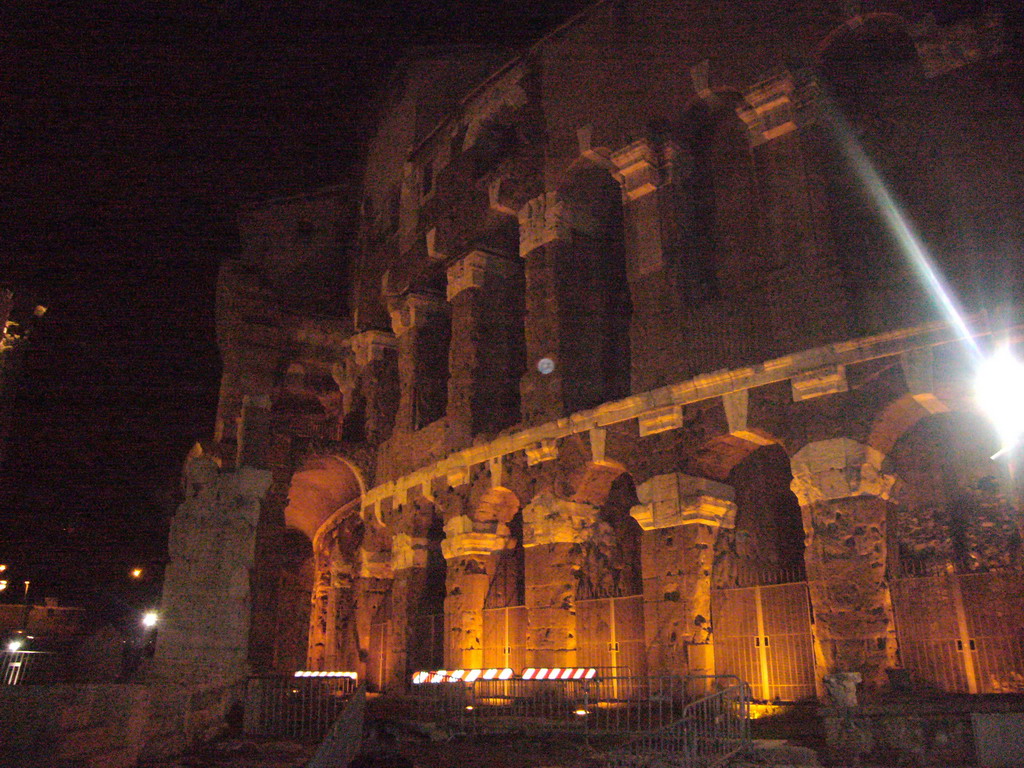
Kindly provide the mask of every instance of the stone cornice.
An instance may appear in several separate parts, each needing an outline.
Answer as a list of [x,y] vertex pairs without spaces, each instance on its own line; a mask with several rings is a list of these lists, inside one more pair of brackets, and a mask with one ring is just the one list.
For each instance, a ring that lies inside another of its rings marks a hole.
[[[406,492],[413,487],[429,485],[436,480],[447,483],[449,477],[468,477],[466,468],[519,452],[536,451],[539,444],[550,445],[566,437],[623,422],[640,419],[653,413],[780,382],[830,366],[850,366],[876,359],[901,355],[911,351],[960,342],[961,338],[957,330],[944,323],[936,322],[920,326],[818,347],[744,368],[720,371],[604,404],[596,408],[500,437],[488,443],[453,453],[440,461],[368,490],[362,498],[363,515],[374,514],[381,501]],[[978,336],[988,335],[987,320],[983,317],[968,318],[968,327],[979,328]],[[1009,330],[1010,337],[1024,336],[1024,325]]]

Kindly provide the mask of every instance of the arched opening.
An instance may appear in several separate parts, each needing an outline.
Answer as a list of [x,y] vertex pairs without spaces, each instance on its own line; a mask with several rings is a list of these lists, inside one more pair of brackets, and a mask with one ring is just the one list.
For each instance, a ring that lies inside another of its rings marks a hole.
[[874,333],[918,323],[936,314],[915,275],[905,248],[884,221],[883,203],[864,178],[865,169],[847,155],[846,145],[862,151],[877,173],[900,209],[896,211],[919,233],[930,253],[942,251],[947,208],[941,192],[946,182],[940,178],[934,108],[917,57],[916,49],[899,16],[873,13],[837,29],[822,43],[819,62],[821,74],[831,100],[824,124],[832,129],[825,146],[824,179],[833,236],[846,290],[851,299],[856,331]]
[[581,666],[591,666],[613,670],[612,674],[620,676],[643,675],[647,669],[641,560],[641,528],[629,512],[638,502],[635,485],[631,476],[623,471],[612,481],[587,540],[583,542],[581,564],[577,573],[576,602],[578,641],[577,663]]
[[1005,464],[990,459],[999,442],[985,421],[976,414],[948,413],[924,417],[894,443],[886,466],[900,478],[887,521],[890,554],[888,568],[901,662],[915,684],[958,693],[1003,693],[1024,691],[1024,589],[1018,480]]
[[771,444],[752,451],[730,470],[725,482],[734,489],[736,509],[734,527],[721,530],[716,543],[711,596],[711,632],[717,674],[735,674],[751,683],[754,698],[764,701],[797,701],[816,697],[811,604],[804,564],[804,535],[800,505],[790,488],[793,479],[788,455],[779,444]]
[[[355,557],[362,534],[362,527],[356,514],[363,487],[361,478],[354,466],[340,456],[310,456],[292,476],[283,518],[295,548],[301,547],[305,554],[300,568],[282,569],[281,586],[297,586],[300,574],[307,571],[310,575],[305,610],[300,614],[296,608],[299,604],[293,589],[279,589],[277,596],[275,647],[287,642],[295,646],[295,627],[304,627],[305,663],[312,669],[331,669],[352,661],[351,644]],[[284,650],[275,650],[275,657],[284,658]]]
[[[683,178],[685,234],[681,241],[685,250],[677,257],[678,289],[682,293],[684,333],[690,341],[684,351],[690,374],[726,366],[736,366],[756,353],[758,359],[765,357],[761,349],[753,350],[743,347],[744,339],[765,346],[764,334],[754,333],[751,322],[771,316],[760,308],[770,290],[764,284],[770,270],[750,270],[762,254],[762,216],[758,205],[756,180],[747,129],[735,112],[742,98],[736,93],[717,93],[688,107],[682,119],[681,138],[691,160],[690,172]],[[723,346],[718,341],[726,333],[734,343]]]
[[497,560],[484,603],[483,620],[483,667],[488,668],[509,668],[520,671],[530,665],[526,652],[527,614],[525,599],[525,552],[523,546],[523,515],[517,511],[508,523],[509,535],[509,546],[496,555]]
[[559,326],[560,338],[557,362],[561,372],[566,413],[582,410],[628,395],[630,390],[630,345],[629,332],[632,308],[626,273],[621,186],[606,169],[588,163],[574,171],[560,190],[570,228],[569,238],[555,265],[555,282],[559,291]]

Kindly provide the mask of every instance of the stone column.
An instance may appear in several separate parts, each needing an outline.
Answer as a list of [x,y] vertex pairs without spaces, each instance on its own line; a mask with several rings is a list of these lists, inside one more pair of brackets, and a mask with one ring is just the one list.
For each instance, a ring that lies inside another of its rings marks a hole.
[[441,297],[419,293],[409,293],[389,301],[393,333],[397,340],[399,391],[398,408],[395,423],[396,429],[407,431],[415,430],[444,415],[447,395],[447,367],[450,332],[448,321],[448,305]]
[[710,594],[715,545],[719,529],[734,527],[736,508],[732,487],[702,478],[673,473],[654,477],[637,487],[640,503],[630,511],[643,530],[641,552],[644,595],[645,629],[649,668],[652,673],[713,673],[714,666],[707,634],[700,626],[711,623]]
[[792,457],[793,489],[801,505],[806,543],[805,560],[815,621],[814,628],[818,677],[847,672],[860,672],[867,688],[878,688],[885,684],[885,669],[895,665],[896,642],[890,594],[886,580],[886,520],[888,497],[896,478],[880,471],[884,456],[874,449],[845,437],[807,444]]
[[509,541],[509,531],[505,525],[497,522],[475,522],[465,515],[458,515],[445,524],[445,538],[442,542],[442,552],[447,563],[445,611],[445,664],[448,669],[469,669],[483,667],[483,606],[494,572],[496,560],[495,554],[506,548]]
[[358,564],[359,568],[355,588],[355,632],[357,637],[359,666],[357,670],[361,680],[366,680],[369,662],[376,663],[377,659],[370,659],[370,646],[371,624],[382,603],[389,593],[393,576],[390,551],[376,548],[369,548],[365,545],[360,549]]
[[391,610],[392,622],[390,644],[391,659],[389,687],[400,690],[406,687],[413,671],[408,665],[409,649],[417,641],[410,618],[418,609],[418,605],[423,595],[427,574],[428,546],[427,537],[398,532],[392,540],[391,561],[393,576],[391,591]]
[[[521,382],[521,405],[524,421],[529,424],[542,423],[565,415],[565,402],[559,356],[562,345],[560,320],[559,271],[569,245],[571,229],[565,204],[555,192],[548,192],[528,202],[518,213],[520,236],[520,255],[525,259],[526,369]],[[554,364],[550,371],[537,369],[541,360],[549,360]]]
[[555,498],[545,491],[523,509],[523,539],[525,566],[525,601],[528,613],[527,652],[532,664],[539,667],[560,667],[575,666],[577,661],[578,637],[575,606],[578,574],[583,565],[583,552],[581,544],[588,540],[599,511],[593,506]]
[[525,354],[523,342],[523,273],[521,264],[484,251],[472,251],[451,264],[447,271],[447,297],[451,307],[451,343],[450,347],[447,416],[452,430],[459,430],[459,434],[451,434],[449,446],[456,449],[469,446],[474,435],[494,432],[518,422],[520,416],[518,382],[523,373]]
[[351,563],[345,560],[343,554],[333,541],[327,544],[318,540],[314,562],[314,572],[307,658],[307,668],[321,670],[354,670],[358,657],[354,641],[355,580]]

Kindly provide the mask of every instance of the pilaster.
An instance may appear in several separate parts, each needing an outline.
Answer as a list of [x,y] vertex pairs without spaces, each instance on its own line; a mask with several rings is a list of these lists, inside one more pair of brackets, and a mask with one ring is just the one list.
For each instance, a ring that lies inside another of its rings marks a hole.
[[477,523],[464,514],[449,519],[445,526],[445,538],[442,542],[442,551],[447,563],[445,610],[445,663],[448,668],[480,668],[483,664],[483,609],[496,561],[495,554],[506,548],[509,542],[509,530],[501,523]]
[[409,293],[389,300],[389,311],[398,354],[399,401],[395,424],[397,428],[407,431],[417,429],[443,415],[447,394],[448,304],[441,297],[419,293]]
[[475,249],[452,263],[448,269],[447,295],[451,306],[451,341],[448,364],[449,370],[447,407],[451,448],[467,447],[475,434],[496,432],[520,421],[518,381],[522,375],[525,354],[523,338],[524,329],[523,266],[519,259],[513,260]]
[[886,578],[886,525],[888,498],[897,478],[882,470],[884,456],[874,449],[845,437],[809,443],[792,457],[793,489],[801,505],[806,542],[805,557],[815,622],[814,629],[819,680],[836,673],[860,672],[867,688],[879,688],[885,684],[885,669],[896,664],[896,641],[890,594]]
[[577,574],[582,565],[582,543],[587,540],[596,521],[598,510],[593,506],[558,499],[547,493],[542,493],[523,509],[523,522],[525,573],[525,599],[528,617],[527,634],[527,654],[533,666],[562,667],[575,666],[577,662],[578,634],[575,608],[576,600]]
[[[734,527],[736,508],[732,487],[720,483],[679,473],[655,476],[637,487],[638,504],[630,512],[642,527],[641,552],[644,593],[645,628],[649,670],[655,673],[707,672],[712,662],[707,653],[696,654],[690,646],[707,644],[707,636],[698,625],[710,622],[710,580],[717,536],[720,529]],[[703,669],[690,669],[691,660],[702,658]]]

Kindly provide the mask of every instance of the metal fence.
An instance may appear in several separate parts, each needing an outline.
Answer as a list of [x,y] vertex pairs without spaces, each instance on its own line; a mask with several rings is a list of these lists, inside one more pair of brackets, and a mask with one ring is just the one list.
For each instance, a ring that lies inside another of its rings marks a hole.
[[19,650],[17,651],[0,651],[0,684],[7,685],[42,684],[57,682],[60,677],[60,671],[57,654],[37,651]]
[[627,766],[632,767],[668,763],[679,768],[709,768],[723,764],[750,745],[749,711],[750,693],[749,686],[741,682],[687,704],[678,719],[666,726],[646,732],[607,756],[605,764],[609,766]]
[[665,728],[677,722],[694,702],[741,685],[736,677],[601,675],[591,680],[479,680],[469,683],[444,683],[416,686],[415,696],[420,699],[423,709],[455,722],[463,730],[471,732],[485,728],[501,721],[575,731],[588,735],[643,733]]
[[321,740],[344,708],[346,700],[357,690],[358,682],[350,677],[316,677],[269,676],[249,678],[246,688],[244,730],[247,736],[285,738],[300,740]]

